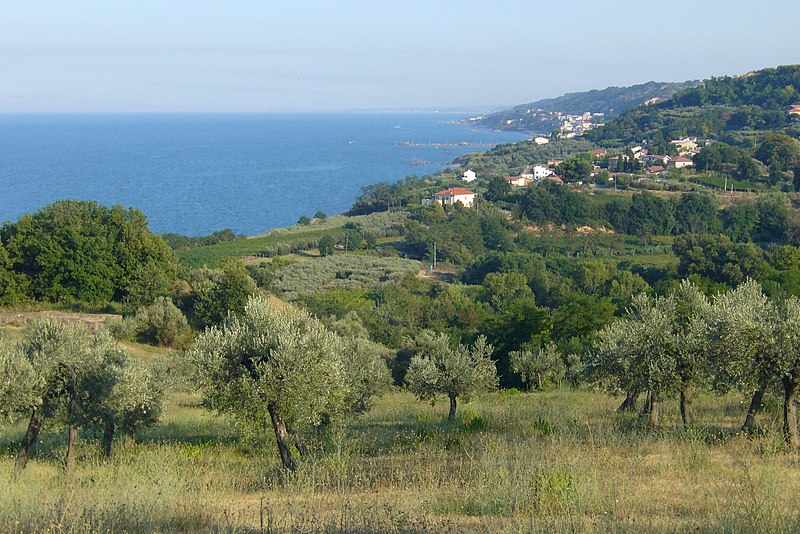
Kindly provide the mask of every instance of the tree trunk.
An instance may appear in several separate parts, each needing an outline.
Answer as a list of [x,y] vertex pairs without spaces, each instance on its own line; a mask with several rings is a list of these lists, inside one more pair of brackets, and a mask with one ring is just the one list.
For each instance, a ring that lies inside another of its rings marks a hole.
[[23,470],[26,466],[31,455],[31,451],[37,442],[39,433],[43,425],[43,418],[40,409],[34,408],[31,416],[27,430],[18,450],[15,466],[15,472]]
[[270,414],[282,463],[284,467],[290,470],[294,470],[296,466],[289,447],[290,443],[290,438],[287,431],[285,423],[282,418],[279,408],[275,402],[268,403],[268,410]]
[[797,418],[797,404],[798,391],[800,388],[800,379],[791,377],[784,377],[782,381],[783,383],[785,396],[784,401],[784,432],[788,443],[795,448],[800,447],[800,436],[798,435]]
[[450,405],[448,419],[449,421],[453,421],[455,419],[456,409],[457,405],[456,396],[452,395],[449,397],[450,403]]
[[76,448],[78,437],[77,427],[74,425],[69,425],[68,436],[68,443],[66,459],[65,469],[69,474],[74,470],[76,459]]
[[111,457],[115,430],[115,425],[113,421],[106,421],[104,426],[103,441],[103,445],[104,451],[106,458]]
[[641,411],[642,415],[646,415],[652,412],[653,404],[653,399],[652,392],[648,390],[645,401]]
[[296,431],[288,425],[286,425],[287,432],[291,437],[294,444],[301,456],[308,456],[308,448],[301,435]]
[[765,387],[759,387],[759,389],[755,391],[752,397],[745,421],[742,427],[742,431],[752,434],[754,429],[755,418],[762,408],[762,401],[765,391]]
[[650,407],[648,414],[648,419],[650,426],[654,428],[658,427],[659,423],[659,403],[651,398]]
[[683,383],[680,394],[680,411],[683,423],[684,429],[688,429],[693,423],[693,412],[692,408],[693,400],[693,393],[692,388],[689,384]]
[[617,410],[618,413],[627,412],[635,412],[637,408],[638,399],[639,393],[637,390],[631,390],[626,393],[626,397],[622,403]]

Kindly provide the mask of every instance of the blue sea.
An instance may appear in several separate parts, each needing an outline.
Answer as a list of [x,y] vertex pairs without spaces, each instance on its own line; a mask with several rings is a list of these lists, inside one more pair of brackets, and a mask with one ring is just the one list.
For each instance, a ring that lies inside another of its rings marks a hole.
[[[476,129],[452,123],[468,115],[461,113],[311,113],[301,114],[0,114],[0,221],[13,221],[59,199],[91,199],[107,205],[119,204],[140,209],[147,215],[151,229],[160,233],[173,232],[188,235],[204,235],[227,227],[249,236],[296,223],[299,217],[322,211],[332,215],[349,209],[363,185],[435,173],[459,155],[487,148],[462,147],[420,147],[398,146],[398,142],[433,143],[507,143],[524,139],[525,135]],[[414,159],[430,162],[431,166],[414,165]]]

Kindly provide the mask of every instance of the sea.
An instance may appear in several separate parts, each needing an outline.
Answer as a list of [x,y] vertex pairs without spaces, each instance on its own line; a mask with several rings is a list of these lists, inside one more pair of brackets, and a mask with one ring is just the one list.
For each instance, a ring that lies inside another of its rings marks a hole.
[[[420,176],[437,172],[465,153],[489,149],[458,144],[494,144],[515,142],[526,138],[524,134],[491,131],[456,123],[470,113],[440,112],[364,112],[356,113],[234,114],[0,114],[0,222],[13,221],[59,199],[95,200],[103,204],[138,208],[145,213],[152,231],[198,236],[226,228],[248,236],[295,224],[302,215],[343,213],[350,207],[363,186],[383,181],[394,182],[413,175]],[[407,146],[404,141],[416,145],[439,144],[452,146]]]

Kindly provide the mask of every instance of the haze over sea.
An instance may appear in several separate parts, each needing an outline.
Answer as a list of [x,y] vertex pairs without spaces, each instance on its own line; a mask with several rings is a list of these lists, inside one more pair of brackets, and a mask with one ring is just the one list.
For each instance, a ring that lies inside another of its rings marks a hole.
[[[396,143],[407,140],[419,143],[496,143],[523,140],[524,135],[481,130],[451,123],[468,115],[464,113],[372,113],[262,114],[0,114],[0,222],[16,219],[58,199],[96,200],[106,205],[119,204],[144,211],[154,232],[204,235],[227,227],[249,236],[293,224],[301,217],[321,211],[331,214],[347,211],[363,185],[437,172],[459,155],[486,148],[464,147],[399,147]],[[434,166],[413,165],[414,158],[438,164]]]

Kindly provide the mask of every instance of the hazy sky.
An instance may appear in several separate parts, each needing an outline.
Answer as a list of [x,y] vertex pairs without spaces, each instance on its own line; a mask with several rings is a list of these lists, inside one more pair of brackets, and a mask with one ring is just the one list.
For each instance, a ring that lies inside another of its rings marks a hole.
[[673,0],[669,2],[554,0],[550,1],[350,0],[135,0],[0,0],[0,112],[33,111],[276,111],[482,107],[517,104],[569,92],[655,80],[676,81],[743,72],[779,64],[800,63],[799,0]]

